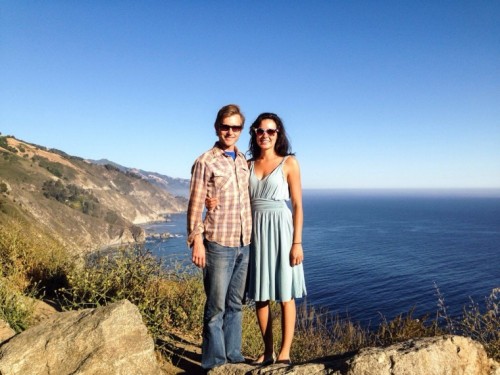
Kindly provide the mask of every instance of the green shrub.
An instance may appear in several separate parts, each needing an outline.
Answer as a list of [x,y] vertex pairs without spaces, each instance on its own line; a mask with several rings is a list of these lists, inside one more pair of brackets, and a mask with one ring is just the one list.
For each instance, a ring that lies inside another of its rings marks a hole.
[[135,173],[130,171],[126,171],[125,173],[127,176],[132,178],[141,180],[142,178],[141,176]]
[[63,151],[53,148],[52,148],[48,150],[49,152],[57,154],[63,157],[64,158],[69,159],[70,157],[70,155],[69,155]]
[[186,272],[180,272],[167,273],[162,266],[160,261],[141,245],[117,249],[114,253],[98,253],[89,258],[85,266],[81,268],[76,268],[68,277],[68,287],[59,290],[59,300],[62,306],[67,309],[74,309],[96,307],[108,304],[123,299],[127,299],[138,307],[149,330],[155,339],[164,338],[168,336],[167,332],[178,330],[200,331],[204,296],[200,278]]
[[9,324],[12,329],[17,333],[18,333],[28,328],[31,322],[34,308],[34,299],[30,299],[24,294],[13,288],[8,285],[9,283],[7,279],[0,277],[0,318]]
[[110,171],[120,172],[121,174],[121,170],[117,167],[113,165],[108,163],[109,164],[105,164],[104,167],[105,168]]
[[55,180],[48,180],[43,183],[42,187],[43,195],[47,198],[51,198],[83,213],[95,217],[103,217],[101,206],[98,199],[93,194],[90,190],[83,189],[73,184],[64,185],[61,180],[53,181]]
[[58,201],[63,203],[67,201],[69,196],[69,193],[66,188],[60,180],[55,181],[49,180],[44,182],[42,187],[43,195],[47,198],[52,198]]
[[55,162],[52,162],[47,159],[43,157],[37,156],[33,156],[32,159],[33,161],[37,161],[39,166],[46,169],[48,171],[57,177],[61,178],[63,175],[62,171],[63,165],[59,163]]
[[18,150],[14,147],[10,146],[7,141],[7,137],[4,136],[0,136],[0,147],[1,147],[12,152],[13,153],[18,153]]
[[107,223],[112,224],[119,224],[120,218],[120,217],[116,212],[109,210],[108,210],[105,215],[104,218]]

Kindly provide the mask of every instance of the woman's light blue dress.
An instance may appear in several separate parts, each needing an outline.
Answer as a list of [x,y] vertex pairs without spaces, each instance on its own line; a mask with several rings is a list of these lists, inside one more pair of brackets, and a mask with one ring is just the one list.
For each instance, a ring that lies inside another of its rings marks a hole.
[[250,261],[248,293],[250,298],[256,301],[288,301],[294,298],[300,298],[306,294],[306,289],[303,268],[302,264],[292,267],[290,265],[290,252],[293,240],[293,226],[292,213],[286,203],[290,198],[288,185],[283,172],[283,166],[286,158],[268,175],[259,180],[254,174],[254,161],[251,162],[249,186],[252,211],[252,242],[250,248]]

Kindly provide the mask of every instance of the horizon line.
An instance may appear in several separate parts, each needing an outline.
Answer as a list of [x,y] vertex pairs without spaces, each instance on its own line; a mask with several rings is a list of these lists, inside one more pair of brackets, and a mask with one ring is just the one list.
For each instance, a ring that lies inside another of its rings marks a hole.
[[368,194],[379,195],[414,195],[437,196],[452,196],[485,197],[500,197],[500,187],[496,188],[483,187],[479,188],[465,188],[461,187],[453,188],[438,188],[432,187],[426,188],[422,187],[416,188],[372,188],[369,187],[365,188],[303,188],[303,192],[328,193],[354,195],[364,195]]

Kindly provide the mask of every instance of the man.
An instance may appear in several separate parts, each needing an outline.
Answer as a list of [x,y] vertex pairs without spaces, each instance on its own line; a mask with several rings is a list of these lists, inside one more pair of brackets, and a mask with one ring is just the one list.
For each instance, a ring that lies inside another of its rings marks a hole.
[[[214,125],[218,139],[213,148],[197,158],[192,168],[189,205],[187,218],[188,244],[192,250],[192,260],[195,265],[203,269],[203,280],[207,299],[204,310],[202,354],[201,366],[207,370],[225,363],[236,363],[245,361],[241,353],[242,317],[242,304],[248,267],[251,230],[251,212],[248,188],[249,169],[244,154],[238,151],[236,144],[241,134],[245,119],[238,106],[230,104],[219,109]],[[218,204],[215,209],[207,211],[203,220],[205,198],[218,198]]]

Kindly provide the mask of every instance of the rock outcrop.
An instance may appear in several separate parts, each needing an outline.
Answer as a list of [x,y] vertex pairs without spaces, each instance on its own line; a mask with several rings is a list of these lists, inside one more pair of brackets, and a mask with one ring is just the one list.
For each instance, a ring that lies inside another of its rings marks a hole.
[[259,368],[248,364],[235,364],[221,366],[210,371],[208,375],[257,375],[264,374],[269,375],[292,374],[300,375],[317,374],[344,375],[500,375],[500,367],[498,363],[488,358],[482,345],[468,338],[457,336],[444,336],[411,340],[384,348],[371,348],[363,349],[354,354],[340,357],[319,359],[310,363],[290,365],[278,364]]
[[[92,374],[115,375],[121,374],[146,375],[159,375],[165,373],[166,368],[159,365],[152,340],[137,308],[126,299],[105,307],[60,313],[47,305],[40,304],[36,307],[38,324],[17,335],[6,323],[0,320],[0,375],[28,374],[33,375],[88,375]],[[245,363],[224,365],[210,371],[208,375],[275,375],[288,374],[307,375],[311,374],[348,375],[500,375],[500,364],[487,356],[483,346],[469,338],[458,336],[444,336],[410,340],[384,348],[366,348],[356,352],[314,360],[307,363],[296,363],[292,365],[278,364],[262,367],[253,366]],[[188,370],[169,368],[167,373],[203,373],[198,363],[193,363]]]
[[0,343],[9,339],[15,335],[16,333],[10,326],[8,323],[1,319],[0,320]]
[[34,326],[4,342],[0,347],[0,375],[29,374],[56,374],[60,375],[71,374],[77,375],[94,374],[117,374],[156,375],[162,373],[154,351],[154,343],[148,333],[137,307],[126,300],[124,300],[104,307],[53,314]]

